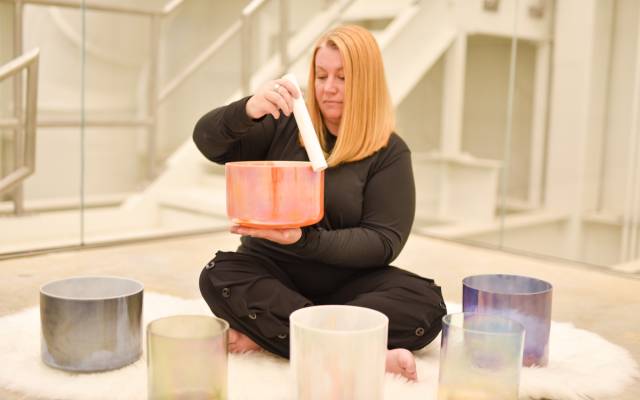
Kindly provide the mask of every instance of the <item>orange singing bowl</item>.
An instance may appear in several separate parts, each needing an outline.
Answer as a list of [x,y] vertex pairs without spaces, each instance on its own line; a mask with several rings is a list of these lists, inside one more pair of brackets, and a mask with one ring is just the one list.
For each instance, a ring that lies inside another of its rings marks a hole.
[[290,228],[306,226],[316,223],[324,216],[324,171],[313,171],[310,162],[285,161],[246,161],[244,162],[229,162],[225,164],[227,199],[227,215],[234,224],[250,227],[261,228]]

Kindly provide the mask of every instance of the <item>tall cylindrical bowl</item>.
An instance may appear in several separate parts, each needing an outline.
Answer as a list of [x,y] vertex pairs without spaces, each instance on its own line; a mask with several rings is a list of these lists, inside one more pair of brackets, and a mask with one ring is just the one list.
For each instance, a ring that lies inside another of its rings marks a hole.
[[92,372],[116,369],[132,363],[140,358],[142,351],[142,321],[143,285],[138,281],[117,277],[95,276],[75,277],[50,282],[42,286],[40,291],[41,339],[41,356],[44,363],[52,367],[64,370],[78,372]]
[[388,319],[383,313],[368,308],[344,305],[319,305],[300,309],[290,314],[291,348],[291,365],[296,386],[296,400],[320,400],[333,399],[340,400],[355,399],[382,400],[384,394],[383,390],[387,347]]
[[314,171],[309,162],[291,161],[247,161],[243,162],[229,162],[225,164],[227,199],[227,214],[232,222],[239,225],[258,228],[291,228],[311,225],[319,221],[324,216],[324,171]]
[[147,325],[147,364],[148,400],[227,400],[227,367],[228,359],[227,352],[229,324],[224,320],[212,316],[202,315],[175,315],[154,320]]
[[501,274],[486,274],[467,277],[463,279],[463,312],[485,313],[500,315],[517,321],[523,325],[526,331],[523,362],[523,366],[546,366],[548,362],[548,350],[551,318],[552,296],[552,285],[545,281],[538,279],[524,276]]
[[485,400],[518,400],[524,337],[524,328],[520,323],[500,316],[486,314],[464,313],[456,313],[443,316],[438,392],[438,400],[458,400],[462,399]]

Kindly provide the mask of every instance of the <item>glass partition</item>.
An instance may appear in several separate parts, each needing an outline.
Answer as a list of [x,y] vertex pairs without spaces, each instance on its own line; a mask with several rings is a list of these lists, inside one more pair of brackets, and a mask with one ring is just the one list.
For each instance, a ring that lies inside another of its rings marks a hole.
[[[530,2],[515,1],[476,1],[476,8],[465,9],[465,22],[472,27],[464,37],[466,49],[458,51],[457,60],[464,65],[464,76],[448,64],[460,42],[453,43],[440,60],[444,65],[443,77],[437,62],[398,110],[403,124],[414,119],[412,128],[422,128],[423,134],[411,139],[414,149],[421,149],[414,159],[420,199],[416,231],[433,236],[608,267],[616,271],[640,273],[640,160],[638,127],[640,78],[638,42],[640,7],[637,2],[621,0],[608,2],[590,1],[575,3],[561,0]],[[447,78],[456,72],[463,83],[464,100],[450,108],[451,91],[462,90]],[[434,155],[438,155],[437,168],[426,168],[424,163],[432,164]],[[454,118],[454,124],[446,125],[447,118]],[[444,160],[448,151],[456,157]],[[423,105],[421,116],[414,110]]]
[[[88,127],[86,133],[87,140],[85,178],[88,193],[99,195],[120,193],[117,203],[105,208],[85,211],[86,226],[85,241],[90,243],[167,235],[226,226],[224,199],[224,177],[216,167],[201,157],[191,142],[193,128],[198,118],[206,112],[237,97],[240,84],[241,38],[237,18],[246,2],[221,2],[213,7],[209,1],[174,2],[175,7],[168,7],[169,3],[159,1],[147,6],[148,12],[126,13],[87,11],[86,45],[95,51],[88,54],[86,66],[87,80],[86,86],[87,120],[102,120],[117,121],[117,125]],[[109,26],[120,26],[117,35],[105,35]]]
[[[0,68],[22,53],[14,50],[14,42],[22,38],[21,52],[40,47],[36,172],[22,181],[22,201],[16,209],[14,191],[0,191],[0,255],[66,245],[116,241],[226,228],[224,168],[207,161],[190,141],[194,124],[205,112],[252,92],[257,86],[290,70],[305,87],[311,45],[330,25],[353,23],[368,27],[380,43],[392,97],[397,109],[397,131],[412,148],[417,191],[415,233],[492,247],[583,262],[629,272],[640,272],[640,121],[639,4],[631,0],[569,2],[564,0],[440,0],[369,2],[322,0],[303,2],[281,0],[187,1],[142,0],[48,5],[43,2],[0,0]],[[26,109],[26,73],[18,92],[13,78],[0,81],[0,177],[7,177],[16,167],[15,123]]]
[[[0,81],[0,117],[3,121],[0,131],[0,178],[5,182],[25,165],[31,173],[21,177],[13,188],[0,190],[0,254],[12,253],[81,244],[81,213],[82,91],[83,56],[82,35],[73,35],[67,30],[68,24],[82,25],[82,10],[78,7],[71,9],[51,8],[26,2],[12,2],[2,1],[0,5],[0,67],[5,70],[36,51],[33,61],[28,64],[34,68],[32,77],[28,76],[28,66],[18,69],[15,75]],[[32,123],[36,125],[33,131],[29,127]],[[31,106],[36,114],[30,113]]]

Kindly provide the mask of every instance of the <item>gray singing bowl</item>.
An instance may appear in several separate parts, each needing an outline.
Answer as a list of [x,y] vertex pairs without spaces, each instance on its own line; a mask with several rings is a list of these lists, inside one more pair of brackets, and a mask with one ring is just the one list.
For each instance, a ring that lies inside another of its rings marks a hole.
[[143,285],[135,280],[116,277],[75,277],[46,283],[40,291],[41,341],[41,356],[45,364],[63,370],[79,372],[91,372],[115,369],[129,364],[139,359],[142,353],[142,319]]

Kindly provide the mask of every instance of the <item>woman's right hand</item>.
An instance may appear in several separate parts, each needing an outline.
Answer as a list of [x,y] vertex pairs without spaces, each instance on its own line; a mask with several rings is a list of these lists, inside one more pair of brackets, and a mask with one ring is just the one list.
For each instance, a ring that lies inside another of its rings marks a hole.
[[286,79],[277,79],[263,84],[249,100],[246,104],[246,112],[249,117],[253,119],[258,119],[270,113],[277,120],[282,112],[288,116],[293,112],[293,99],[301,95],[293,84]]

